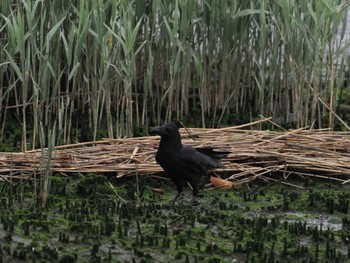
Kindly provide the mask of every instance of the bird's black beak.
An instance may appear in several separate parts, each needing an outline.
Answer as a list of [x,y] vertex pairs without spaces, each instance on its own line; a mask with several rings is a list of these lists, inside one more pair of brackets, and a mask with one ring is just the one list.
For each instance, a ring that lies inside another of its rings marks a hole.
[[175,124],[171,123],[166,124],[161,126],[155,127],[154,128],[150,130],[150,135],[158,135],[162,137],[162,139],[171,138],[173,134],[176,138],[179,135],[178,128]]
[[151,129],[149,134],[152,135],[160,135],[160,136],[164,133],[161,128],[162,127],[156,127],[152,129]]

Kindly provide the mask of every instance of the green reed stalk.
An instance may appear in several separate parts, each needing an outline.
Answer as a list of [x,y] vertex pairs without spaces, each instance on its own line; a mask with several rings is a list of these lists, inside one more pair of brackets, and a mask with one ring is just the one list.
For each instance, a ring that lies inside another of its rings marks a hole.
[[[28,141],[32,143],[32,147],[45,146],[39,139],[42,128],[45,134],[56,132],[55,143],[69,143],[73,140],[94,140],[104,137],[132,136],[135,127],[153,125],[168,121],[181,119],[197,126],[214,126],[232,124],[263,115],[295,127],[314,124],[318,127],[332,127],[339,123],[333,119],[333,112],[339,103],[344,103],[347,93],[344,87],[345,73],[349,65],[346,44],[339,45],[339,40],[345,39],[345,27],[337,33],[345,18],[346,6],[339,0],[324,1],[282,0],[227,1],[165,0],[127,2],[129,1],[62,1],[54,0],[50,2],[23,0],[9,3],[3,1],[0,23],[1,46],[0,81],[1,130],[5,130],[9,119],[16,119],[22,135],[22,150],[26,150]],[[330,112],[317,98],[330,104]]]

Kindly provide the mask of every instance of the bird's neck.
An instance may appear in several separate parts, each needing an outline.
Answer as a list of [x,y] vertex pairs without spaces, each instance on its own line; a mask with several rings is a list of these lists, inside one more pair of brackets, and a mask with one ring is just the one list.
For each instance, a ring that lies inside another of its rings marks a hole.
[[170,140],[161,140],[160,144],[159,149],[166,149],[172,151],[172,152],[177,151],[181,151],[182,144],[181,143],[181,138],[176,138],[178,139]]

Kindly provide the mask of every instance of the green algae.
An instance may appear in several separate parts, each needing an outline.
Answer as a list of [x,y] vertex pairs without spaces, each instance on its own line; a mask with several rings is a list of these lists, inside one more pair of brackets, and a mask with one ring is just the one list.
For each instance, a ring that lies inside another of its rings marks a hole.
[[[40,207],[40,200],[34,203],[33,183],[23,184],[24,198],[17,198],[22,193],[18,189],[12,192],[14,202],[2,201],[0,213],[0,257],[3,262],[25,262],[29,261],[42,262],[193,262],[348,262],[350,255],[350,243],[349,188],[341,185],[330,185],[319,182],[301,189],[280,184],[267,185],[260,182],[228,191],[213,189],[202,191],[199,206],[190,206],[191,192],[187,189],[179,203],[172,207],[169,203],[176,191],[170,182],[148,178],[140,178],[138,189],[134,178],[117,180],[113,177],[91,174],[66,177],[59,175],[53,176],[48,205],[45,209]],[[0,200],[8,200],[8,194],[5,186],[0,194]],[[152,188],[162,188],[165,194],[156,194]],[[303,185],[302,180],[294,184]]]

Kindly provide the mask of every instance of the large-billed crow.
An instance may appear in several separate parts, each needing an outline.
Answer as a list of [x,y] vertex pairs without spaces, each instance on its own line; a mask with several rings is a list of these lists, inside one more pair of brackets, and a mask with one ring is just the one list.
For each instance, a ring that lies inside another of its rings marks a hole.
[[155,158],[157,162],[169,176],[172,181],[176,184],[178,192],[172,203],[174,204],[177,199],[183,191],[183,181],[187,181],[191,186],[193,190],[192,204],[196,202],[198,191],[198,183],[201,176],[207,173],[207,169],[212,168],[222,168],[224,167],[218,160],[227,156],[231,152],[217,152],[210,148],[194,148],[188,145],[183,145],[181,142],[181,137],[177,126],[172,123],[167,123],[165,125],[153,128],[150,132],[151,135],[157,135],[161,136],[161,139],[157,153]]

